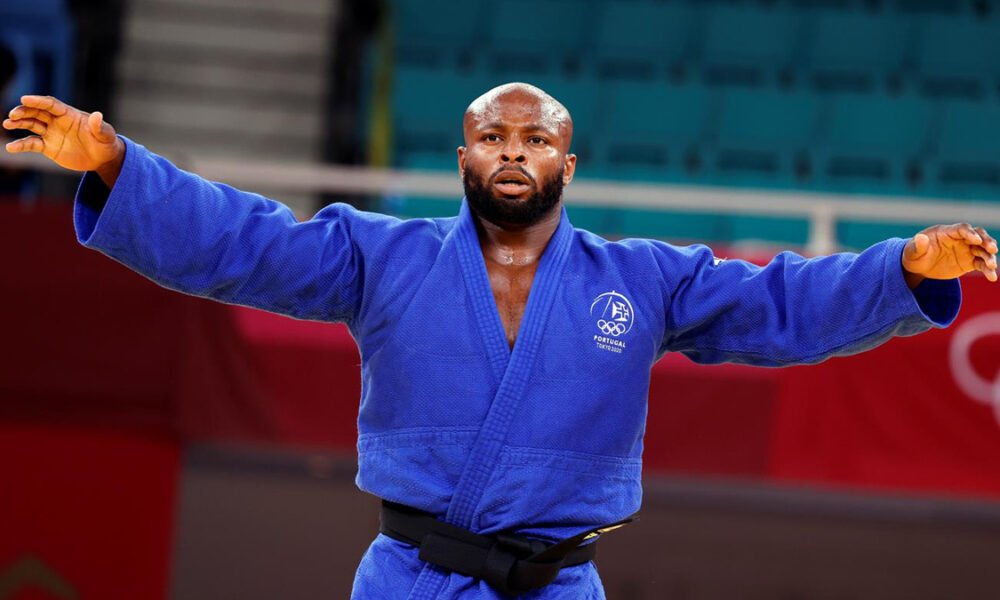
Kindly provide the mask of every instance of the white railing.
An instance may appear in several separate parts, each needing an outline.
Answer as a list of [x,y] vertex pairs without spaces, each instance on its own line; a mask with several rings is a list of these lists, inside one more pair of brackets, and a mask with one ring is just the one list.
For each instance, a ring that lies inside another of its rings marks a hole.
[[[753,215],[807,218],[811,224],[807,251],[820,254],[837,250],[835,227],[838,221],[860,220],[881,223],[948,223],[965,221],[986,227],[1000,228],[1000,205],[921,198],[848,195],[794,191],[774,191],[619,182],[579,179],[566,189],[566,202],[572,205],[623,207],[681,212]],[[359,193],[386,196],[459,197],[463,191],[457,174],[408,171],[362,167],[201,158],[175,155],[170,157],[178,166],[212,180],[255,191],[281,190],[291,192]],[[11,155],[0,151],[0,166],[11,166],[55,172],[63,170],[38,155]]]

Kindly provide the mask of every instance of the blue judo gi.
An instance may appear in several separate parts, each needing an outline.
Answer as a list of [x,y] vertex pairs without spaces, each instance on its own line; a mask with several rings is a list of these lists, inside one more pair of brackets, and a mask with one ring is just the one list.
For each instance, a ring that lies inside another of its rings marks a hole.
[[[739,260],[718,261],[706,246],[678,247],[652,240],[609,241],[572,226],[564,214],[540,261],[514,349],[507,343],[467,203],[455,218],[402,220],[333,203],[303,224],[282,204],[194,176],[126,138],[127,153],[119,179],[110,194],[94,173],[83,176],[75,203],[75,226],[79,240],[170,289],[305,319],[346,322],[360,349],[362,385],[358,423],[358,487],[376,496],[422,509],[461,527],[485,534],[507,531],[553,541],[623,518],[639,510],[641,461],[650,368],[665,352],[679,352],[700,363],[737,362],[768,366],[810,363],[871,348],[893,337],[948,325],[957,315],[961,296],[958,281],[925,281],[912,292],[904,282],[900,259],[905,240],[891,238],[862,252],[807,259],[786,251],[762,268]],[[355,581],[353,598],[465,599],[500,598],[486,583],[424,564],[413,547],[379,534],[363,557]],[[564,569],[553,584],[520,597],[576,600],[605,597],[593,562]]]

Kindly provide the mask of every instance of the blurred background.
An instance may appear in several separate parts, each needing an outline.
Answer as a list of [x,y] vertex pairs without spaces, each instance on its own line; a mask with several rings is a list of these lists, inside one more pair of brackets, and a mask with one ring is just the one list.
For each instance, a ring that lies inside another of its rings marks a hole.
[[[194,172],[284,201],[304,220],[330,201],[414,218],[456,215],[461,195],[455,155],[464,107],[484,90],[507,81],[528,81],[558,97],[574,115],[579,168],[566,197],[573,224],[611,238],[636,236],[711,244],[717,255],[764,261],[783,248],[812,253],[855,249],[935,223],[967,220],[1000,231],[1000,3],[989,0],[463,0],[89,0],[0,0],[0,98],[6,113],[23,93],[52,94],[84,110],[101,110],[120,132]],[[27,156],[0,155],[0,598],[347,598],[358,561],[377,529],[377,501],[353,487],[360,358],[342,326],[303,322],[170,293],[74,242],[70,204],[79,178]],[[606,537],[597,561],[610,599],[983,599],[1000,597],[1000,293],[978,276],[967,276],[963,310],[955,326],[812,367],[757,369],[734,366],[699,367],[670,355],[654,367],[646,437],[645,498],[641,522]]]

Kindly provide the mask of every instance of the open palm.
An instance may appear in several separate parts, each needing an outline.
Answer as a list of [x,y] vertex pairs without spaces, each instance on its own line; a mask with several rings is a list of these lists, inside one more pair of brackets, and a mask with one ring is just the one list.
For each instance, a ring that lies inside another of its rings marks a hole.
[[120,142],[112,125],[104,122],[101,112],[87,113],[69,106],[55,98],[44,96],[22,96],[22,104],[9,111],[9,119],[3,120],[3,128],[27,130],[34,134],[7,144],[6,150],[11,153],[33,152],[42,154],[60,166],[74,171],[94,171],[113,160],[120,154]]

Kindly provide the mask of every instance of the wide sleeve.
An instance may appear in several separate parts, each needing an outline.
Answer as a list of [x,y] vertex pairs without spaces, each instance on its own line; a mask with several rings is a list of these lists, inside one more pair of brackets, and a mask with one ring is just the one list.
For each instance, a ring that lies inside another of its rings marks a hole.
[[957,315],[962,297],[958,280],[926,280],[912,291],[905,283],[900,259],[906,240],[892,239],[875,245],[860,254],[845,253],[807,259],[788,251],[780,254],[764,267],[740,260],[718,260],[706,246],[668,247],[659,255],[668,307],[662,352],[677,351],[700,363],[737,362],[767,366],[821,362],[830,356],[853,354],[876,346],[895,336],[906,336],[949,325]]
[[101,252],[167,288],[228,303],[241,304],[304,319],[351,321],[358,309],[363,290],[362,255],[356,245],[357,229],[372,228],[367,215],[344,205],[330,205],[307,222],[297,222],[290,208],[257,194],[243,192],[184,171],[125,137],[126,154],[121,174],[110,192],[95,173],[86,173],[80,184],[74,204],[74,224],[79,242]]

